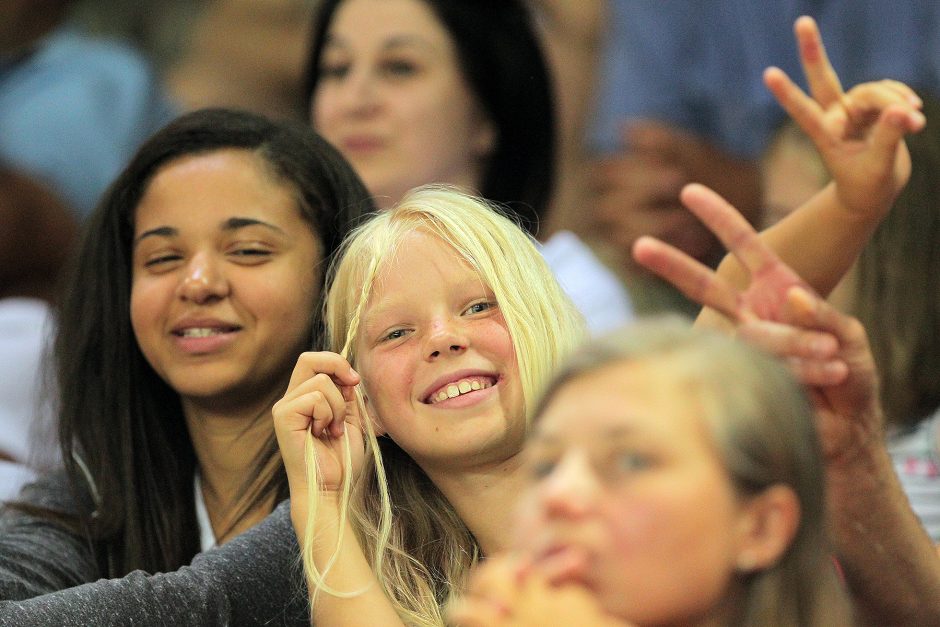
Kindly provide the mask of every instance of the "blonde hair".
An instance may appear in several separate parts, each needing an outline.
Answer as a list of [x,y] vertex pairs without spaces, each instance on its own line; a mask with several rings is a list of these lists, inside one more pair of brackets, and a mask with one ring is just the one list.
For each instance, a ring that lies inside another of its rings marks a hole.
[[850,624],[848,604],[837,577],[826,532],[823,461],[814,424],[814,412],[801,386],[778,360],[728,336],[690,328],[687,322],[668,318],[641,323],[587,345],[572,356],[547,387],[537,409],[536,418],[551,403],[555,393],[571,381],[615,363],[641,363],[654,371],[668,388],[689,390],[702,405],[703,416],[732,482],[741,496],[754,496],[774,485],[784,484],[793,489],[799,499],[801,516],[799,527],[788,549],[772,567],[741,575],[742,594],[734,609],[732,625],[824,626]]
[[[532,238],[490,203],[447,186],[424,186],[409,193],[393,208],[380,213],[349,235],[332,270],[326,304],[327,348],[345,356],[356,367],[355,349],[364,312],[382,268],[395,255],[408,254],[401,246],[405,236],[417,230],[432,234],[454,249],[493,292],[512,339],[523,393],[526,420],[544,385],[566,355],[585,338],[584,322],[554,278]],[[441,607],[460,585],[480,554],[480,547],[453,507],[409,455],[389,438],[376,438],[360,394],[357,401],[366,423],[366,464],[354,486],[347,480],[342,487],[341,512],[346,512],[376,576],[404,622],[416,625],[443,625]],[[304,562],[314,597],[321,591],[339,595],[357,592],[330,590],[323,579],[330,565],[318,571],[311,554],[318,488],[312,439],[307,448],[311,508],[306,536]],[[383,423],[395,416],[381,416]]]

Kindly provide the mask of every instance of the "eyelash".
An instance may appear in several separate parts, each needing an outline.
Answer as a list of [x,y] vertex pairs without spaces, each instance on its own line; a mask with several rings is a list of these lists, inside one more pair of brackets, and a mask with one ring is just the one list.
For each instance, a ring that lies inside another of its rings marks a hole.
[[[418,70],[417,64],[411,61],[401,60],[389,60],[381,63],[379,69],[382,74],[400,78],[414,75]],[[319,71],[319,76],[321,80],[342,79],[348,75],[351,67],[350,63],[338,63],[334,64],[326,64],[322,65]]]
[[[272,251],[261,248],[241,248],[229,251],[226,254],[236,258],[242,258],[243,261],[260,261],[272,255]],[[166,254],[147,260],[142,264],[147,268],[154,268],[169,263],[182,260],[184,255],[174,253],[172,254]]]
[[[482,313],[496,307],[496,303],[489,301],[480,301],[482,302],[473,303],[463,311],[464,315],[470,315]],[[471,311],[478,307],[483,307],[482,309],[475,311]]]
[[[382,337],[380,341],[384,342],[389,341],[393,341],[405,336],[403,335],[409,331],[406,329],[396,329],[391,331]],[[402,335],[395,336],[395,334],[400,334]]]
[[148,268],[160,265],[166,263],[179,260],[182,258],[181,255],[175,254],[169,254],[147,260],[143,265]]

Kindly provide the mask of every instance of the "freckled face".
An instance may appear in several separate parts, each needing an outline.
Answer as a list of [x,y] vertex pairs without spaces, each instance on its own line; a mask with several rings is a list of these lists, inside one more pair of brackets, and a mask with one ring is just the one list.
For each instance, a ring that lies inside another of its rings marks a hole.
[[718,608],[731,582],[736,562],[742,508],[689,390],[668,383],[668,375],[644,365],[614,364],[572,380],[559,390],[538,421],[535,434],[526,451],[526,466],[534,482],[521,502],[518,541],[555,580],[582,583],[595,592],[608,611],[639,625],[694,624]]
[[422,230],[408,234],[380,274],[364,311],[363,330],[357,343],[356,369],[362,374],[371,414],[400,446],[426,470],[438,467],[445,470],[463,464],[505,460],[520,451],[525,430],[522,394],[514,350],[507,326],[491,291],[449,245]]
[[269,174],[260,158],[245,150],[227,149],[178,159],[162,167],[149,184],[136,210],[130,315],[134,332],[143,354],[157,373],[187,401],[235,405],[248,402],[267,402],[280,391],[298,354],[307,346],[311,315],[317,295],[321,247],[309,223],[303,218],[291,188]]
[[430,183],[449,183],[478,191],[482,160],[492,151],[495,133],[461,74],[453,40],[427,4],[420,0],[345,0],[335,12],[321,60],[319,83],[312,99],[312,124],[347,157],[381,206],[391,206],[413,187]]

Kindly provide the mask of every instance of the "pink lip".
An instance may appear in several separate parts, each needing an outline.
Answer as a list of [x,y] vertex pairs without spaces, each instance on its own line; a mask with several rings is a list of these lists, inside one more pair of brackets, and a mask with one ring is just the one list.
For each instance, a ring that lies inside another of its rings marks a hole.
[[[480,392],[485,392],[494,388],[503,378],[499,375],[491,371],[481,370],[472,370],[469,369],[452,372],[441,376],[434,380],[418,397],[422,403],[429,404],[429,400],[432,393],[449,384],[454,383],[462,379],[473,377],[490,377],[496,381],[493,387],[467,394],[466,396],[473,396]],[[460,399],[464,394],[453,399],[449,399],[436,404],[441,405]]]
[[383,147],[385,142],[377,136],[365,135],[357,135],[344,138],[341,142],[344,151],[356,153],[371,152],[375,151]]
[[174,336],[174,340],[176,344],[183,352],[195,355],[206,354],[217,352],[225,348],[234,341],[238,331],[232,331],[206,337],[188,337]]
[[[222,350],[232,343],[242,328],[241,326],[216,319],[185,319],[174,325],[170,332],[176,345],[185,353],[196,355],[212,353]],[[184,336],[183,331],[194,328],[218,329],[222,332],[203,337]]]

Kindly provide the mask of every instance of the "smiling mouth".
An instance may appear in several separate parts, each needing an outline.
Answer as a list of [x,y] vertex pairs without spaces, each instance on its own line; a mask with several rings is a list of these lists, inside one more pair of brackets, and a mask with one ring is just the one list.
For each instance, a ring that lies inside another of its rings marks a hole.
[[173,332],[175,336],[186,338],[203,338],[221,335],[238,331],[241,327],[192,327]]
[[476,391],[493,387],[497,382],[497,378],[490,376],[471,376],[455,381],[443,386],[431,394],[423,401],[427,404],[436,404],[443,401]]

